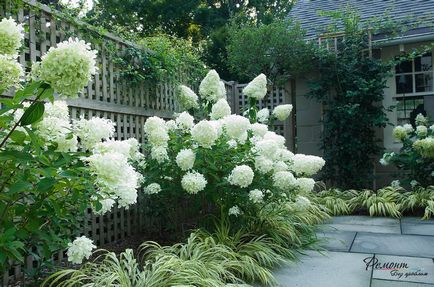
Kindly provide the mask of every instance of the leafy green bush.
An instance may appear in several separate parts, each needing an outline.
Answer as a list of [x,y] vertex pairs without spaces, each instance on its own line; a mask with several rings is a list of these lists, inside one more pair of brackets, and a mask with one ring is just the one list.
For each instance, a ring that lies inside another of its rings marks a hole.
[[405,124],[402,126],[396,126],[393,131],[394,138],[402,143],[402,146],[399,152],[389,152],[385,153],[380,161],[383,165],[393,164],[399,169],[405,171],[404,175],[412,186],[419,185],[426,187],[434,184],[434,125],[429,126],[428,119],[421,114],[416,116],[416,129],[410,124]]
[[424,210],[424,214],[423,219],[427,219],[431,218],[434,214],[434,186],[429,186],[426,188],[419,187],[414,190],[410,192],[403,193],[402,199],[400,203],[403,211],[410,210],[412,211],[419,208]]
[[392,187],[387,187],[377,191],[365,190],[361,191],[357,196],[349,200],[350,205],[354,205],[355,209],[366,208],[371,216],[382,216],[401,217],[400,208],[398,203],[402,195],[398,190]]

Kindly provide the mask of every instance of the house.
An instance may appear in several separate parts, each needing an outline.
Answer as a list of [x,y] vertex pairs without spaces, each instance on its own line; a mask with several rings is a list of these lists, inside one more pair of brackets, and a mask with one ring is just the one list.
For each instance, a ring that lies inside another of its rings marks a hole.
[[[321,15],[320,11],[336,11],[348,7],[358,12],[362,24],[367,22],[371,19],[388,18],[405,24],[409,29],[398,37],[390,38],[384,35],[372,35],[372,42],[375,50],[371,52],[374,56],[386,61],[403,54],[410,52],[414,49],[434,42],[434,1],[418,0],[297,0],[288,17],[292,20],[298,22],[306,32],[306,40],[315,41],[332,49],[338,38],[327,36],[326,27],[332,23],[333,19]],[[434,120],[434,108],[433,53],[428,53],[411,61],[403,63],[393,71],[394,75],[387,80],[387,87],[384,91],[384,99],[383,103],[384,107],[396,106],[393,112],[388,113],[389,120],[394,125],[409,122],[412,111],[416,109],[425,110],[430,119]],[[320,144],[322,108],[320,104],[303,96],[309,91],[307,80],[302,78],[297,78],[291,82],[294,93],[291,98],[296,102],[296,117],[297,151],[301,153],[321,155]],[[378,130],[378,136],[383,142],[384,148],[388,150],[399,150],[400,144],[393,139],[392,134],[393,125]],[[377,165],[375,169],[375,177],[374,188],[390,183],[391,168]]]

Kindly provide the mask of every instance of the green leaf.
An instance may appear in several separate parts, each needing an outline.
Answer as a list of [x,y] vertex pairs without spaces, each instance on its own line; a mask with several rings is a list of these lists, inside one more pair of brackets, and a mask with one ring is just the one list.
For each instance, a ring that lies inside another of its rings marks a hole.
[[18,102],[28,97],[33,96],[38,89],[42,84],[43,83],[39,81],[35,81],[30,84],[25,88],[16,92],[14,97],[13,100]]
[[29,182],[21,180],[19,180],[11,185],[9,189],[9,192],[14,193],[22,192],[28,190],[32,188],[32,184]]
[[43,102],[37,102],[33,104],[24,112],[21,122],[20,121],[21,126],[29,125],[38,121],[42,118],[44,113],[45,107]]
[[41,180],[40,181],[37,185],[37,191],[40,192],[45,192],[51,189],[56,183],[56,179],[49,177],[50,178],[45,178]]
[[10,137],[13,141],[19,144],[23,144],[26,138],[26,133],[25,133],[22,131],[15,130],[11,133]]
[[6,151],[0,151],[0,160],[11,160],[9,159],[20,161],[29,161],[33,160],[33,158],[31,154],[25,152],[9,150],[4,150]]
[[52,102],[54,101],[54,89],[50,87],[48,88],[46,88],[42,94],[40,98],[41,100],[48,99],[49,99],[51,103]]

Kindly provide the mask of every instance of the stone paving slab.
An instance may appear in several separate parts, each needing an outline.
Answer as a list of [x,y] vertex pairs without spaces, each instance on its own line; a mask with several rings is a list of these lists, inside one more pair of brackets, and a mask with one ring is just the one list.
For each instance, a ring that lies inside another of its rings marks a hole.
[[371,253],[390,255],[412,256],[417,257],[434,258],[434,236],[410,235],[391,234],[369,233],[357,233],[356,237],[352,246],[350,252]]
[[341,224],[362,225],[376,225],[385,226],[390,225],[392,226],[399,225],[400,222],[399,219],[387,218],[381,217],[359,216],[337,216],[332,218],[330,222],[333,224]]
[[[369,262],[380,264],[379,268],[374,268],[372,278],[377,279],[405,282],[421,283],[430,284],[434,284],[434,261],[430,258],[422,258],[398,256],[382,255],[376,255],[374,259]],[[384,264],[389,264],[386,266],[382,265]],[[371,266],[375,264],[368,264]]]
[[370,287],[370,282],[371,270],[366,271],[363,259],[374,255],[370,254],[363,254],[340,252],[326,252],[324,255],[314,251],[308,251],[306,256],[301,258],[301,262],[282,267],[274,273],[281,287]]
[[394,281],[390,281],[374,279],[372,281],[371,287],[429,287],[434,286],[433,284],[426,284],[416,283],[404,282]]
[[425,235],[430,235],[434,236],[434,224],[408,223],[403,223],[401,224],[402,234],[406,234]]
[[346,224],[325,224],[321,226],[320,226],[319,230],[327,232],[340,231],[364,232],[379,233],[387,233],[400,234],[401,232],[401,228],[399,224],[400,223],[397,223],[393,225],[368,225]]
[[401,219],[401,223],[408,223],[425,224],[434,224],[434,219],[423,220],[419,217],[404,217],[402,218]]
[[346,231],[336,231],[334,232],[318,232],[317,235],[320,240],[321,238],[320,247],[321,247],[327,250],[334,251],[343,251],[348,252],[354,239],[356,235],[356,232]]

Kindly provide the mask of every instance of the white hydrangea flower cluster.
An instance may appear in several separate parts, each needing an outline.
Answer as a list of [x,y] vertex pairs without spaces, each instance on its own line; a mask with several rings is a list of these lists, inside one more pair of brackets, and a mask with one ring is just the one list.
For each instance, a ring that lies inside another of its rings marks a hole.
[[260,74],[260,75],[253,79],[243,90],[243,94],[251,98],[253,98],[257,100],[261,100],[266,96],[267,92],[267,79],[265,75],[264,74]]
[[77,136],[71,133],[72,127],[69,116],[69,111],[66,102],[62,101],[55,101],[52,103],[45,103],[45,111],[43,119],[34,125],[37,130],[37,133],[48,142],[55,142],[58,146],[57,151],[62,152],[72,152],[77,151],[78,147],[78,143]]
[[311,176],[317,173],[325,165],[325,161],[320,157],[316,156],[300,154],[295,154],[292,158],[293,163],[291,167],[291,170],[298,175]]
[[187,112],[182,112],[181,115],[180,113],[176,119],[176,121],[177,127],[181,129],[187,130],[191,129],[194,125],[194,118]]
[[144,188],[144,192],[149,195],[156,194],[160,193],[161,191],[161,186],[157,183],[151,183]]
[[220,79],[219,75],[218,74],[215,70],[210,70],[206,76],[202,81],[200,84],[199,89],[199,93],[201,97],[209,102],[215,103],[216,102],[220,99],[225,98],[226,96],[226,92],[224,84]]
[[12,87],[18,87],[20,81],[24,76],[24,72],[22,66],[13,58],[9,56],[3,55],[0,54],[0,92],[5,91]]
[[256,123],[252,123],[249,128],[252,132],[254,136],[259,137],[264,137],[265,135],[268,131],[268,127],[264,124]]
[[246,165],[239,165],[234,168],[228,178],[228,182],[232,185],[234,185],[238,186],[242,188],[248,187],[253,182],[254,174],[253,170],[248,166]]
[[217,120],[225,117],[230,115],[231,113],[231,109],[226,99],[219,99],[212,107],[212,112],[211,110],[210,118],[213,120]]
[[242,214],[242,213],[241,209],[237,206],[231,206],[233,207],[229,208],[228,213],[228,215],[232,215],[236,217],[237,217]]
[[311,178],[298,178],[297,181],[297,186],[301,192],[308,193],[310,192],[314,189],[315,185],[315,180]]
[[104,142],[98,142],[94,147],[92,152],[102,154],[113,152],[121,154],[128,159],[136,159],[141,156],[138,150],[139,142],[134,138],[129,138],[131,139],[121,141],[117,140],[110,139]]
[[96,246],[94,245],[92,240],[84,236],[80,236],[82,237],[77,237],[72,243],[68,243],[68,249],[67,251],[68,261],[73,263],[74,264],[80,264],[83,262],[84,258],[89,259],[89,258],[92,254],[92,250],[96,248]]
[[416,116],[415,121],[416,125],[417,125],[421,126],[419,125],[426,126],[428,123],[428,119],[422,114],[420,113]]
[[0,54],[11,55],[15,56],[17,54],[17,50],[20,48],[22,43],[24,39],[24,29],[22,24],[17,24],[14,19],[10,18],[3,18],[0,22]]
[[250,200],[254,203],[259,203],[263,202],[264,194],[264,192],[258,189],[254,189],[249,192],[249,200]]
[[206,120],[203,120],[198,123],[192,128],[191,133],[193,140],[199,145],[206,148],[211,148],[215,143],[218,137],[218,135],[217,131],[214,126],[211,122]]
[[52,47],[49,49],[48,53],[42,56],[42,61],[34,64],[32,68],[32,73],[33,77],[48,83],[59,94],[66,97],[77,97],[79,92],[86,86],[96,72],[96,58],[97,52],[91,49],[90,44],[78,39],[74,39],[70,38],[69,40],[59,43],[56,48]]
[[269,118],[270,116],[270,112],[268,108],[263,108],[257,112],[257,121],[260,123],[264,123],[264,124],[268,123]]
[[164,120],[158,117],[154,116],[147,119],[144,126],[144,131],[150,144],[154,147],[166,147],[169,139],[168,129]]
[[408,137],[408,135],[414,131],[413,127],[409,124],[405,124],[404,126],[396,126],[393,130],[392,135],[393,133],[394,138],[401,141]]
[[78,120],[73,121],[73,130],[74,134],[80,138],[80,144],[83,149],[88,150],[92,150],[97,143],[101,142],[101,140],[107,140],[114,135],[114,123],[110,120],[97,117],[93,117],[89,120],[82,117]]
[[434,158],[434,137],[430,136],[423,139],[419,139],[414,142],[413,145],[413,146],[417,152],[418,151],[421,155],[422,157],[427,158]]
[[270,159],[264,156],[257,156],[255,159],[255,169],[261,174],[266,174],[273,170],[274,166],[274,162]]
[[293,108],[294,107],[290,104],[283,104],[285,105],[280,105],[274,108],[273,112],[273,116],[274,116],[280,121],[285,121],[289,116],[290,115]]
[[179,85],[178,90],[177,98],[182,107],[187,110],[193,109],[197,109],[199,107],[198,98],[198,97],[195,92],[188,87],[184,85]]
[[416,127],[416,133],[418,137],[425,137],[428,133],[428,128],[425,126],[421,125]]
[[181,181],[181,185],[182,187],[187,193],[192,194],[196,194],[200,191],[201,191],[206,187],[207,181],[203,175],[195,171],[190,171],[192,172],[187,172],[183,177]]
[[195,156],[196,158],[194,151],[190,149],[182,149],[178,154],[176,157],[176,162],[178,166],[179,166],[181,170],[186,171],[193,168],[195,160]]
[[292,188],[297,187],[297,181],[293,174],[291,172],[287,171],[280,171],[273,174],[273,186],[283,191],[290,191]]
[[240,142],[244,142],[247,138],[247,131],[250,126],[250,120],[242,116],[236,115],[229,115],[224,118],[223,121],[224,130],[225,130],[227,135],[232,139],[234,139]]

